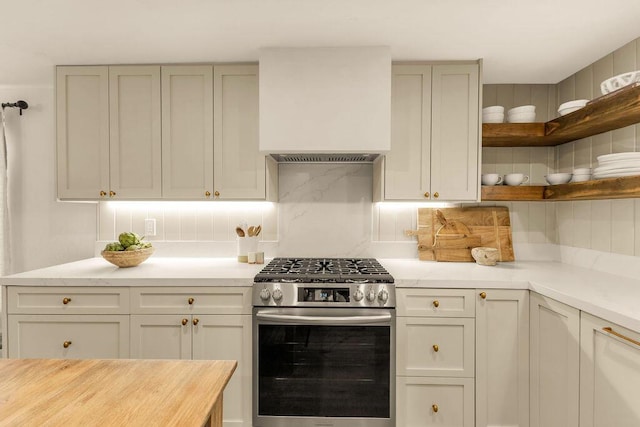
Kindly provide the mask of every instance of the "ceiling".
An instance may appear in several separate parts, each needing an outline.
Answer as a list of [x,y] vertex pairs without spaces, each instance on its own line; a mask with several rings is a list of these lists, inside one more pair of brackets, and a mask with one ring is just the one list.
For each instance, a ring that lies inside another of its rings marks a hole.
[[394,60],[447,60],[484,58],[484,83],[556,83],[607,54],[640,36],[640,1],[635,0],[446,0],[57,0],[1,0],[2,32],[0,39],[0,85],[31,84],[52,84],[53,64],[159,63],[257,61],[260,46],[334,46],[389,45]]

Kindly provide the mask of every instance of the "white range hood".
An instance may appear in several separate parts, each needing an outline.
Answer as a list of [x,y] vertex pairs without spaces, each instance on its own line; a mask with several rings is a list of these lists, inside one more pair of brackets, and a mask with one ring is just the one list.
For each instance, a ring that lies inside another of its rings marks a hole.
[[[389,47],[341,47],[337,48],[261,48],[259,63],[260,141],[260,151],[272,155],[280,161],[347,161],[366,161],[390,150],[391,64],[391,56]],[[298,156],[281,156],[286,154]]]

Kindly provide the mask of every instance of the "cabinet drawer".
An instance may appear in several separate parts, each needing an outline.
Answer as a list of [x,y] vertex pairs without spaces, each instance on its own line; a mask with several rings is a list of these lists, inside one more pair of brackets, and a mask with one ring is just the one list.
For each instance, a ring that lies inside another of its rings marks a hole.
[[397,427],[432,426],[449,426],[474,427],[474,380],[470,378],[433,378],[411,377],[397,377],[397,397],[396,401]]
[[406,317],[397,319],[397,375],[414,376],[474,377],[475,347],[474,343],[475,323],[474,319],[462,318],[434,319],[435,318]]
[[195,288],[173,287],[149,287],[145,288],[131,288],[131,314],[181,314],[185,313],[202,314],[251,314],[251,287],[209,287]]
[[99,358],[106,359],[129,358],[129,316],[125,315],[10,315],[8,317],[8,354],[10,358]]
[[408,289],[404,288],[396,290],[396,296],[398,300],[397,309],[398,316],[450,317],[475,317],[475,290],[471,289]]
[[8,286],[8,314],[129,314],[129,290],[126,288],[98,287],[30,287]]

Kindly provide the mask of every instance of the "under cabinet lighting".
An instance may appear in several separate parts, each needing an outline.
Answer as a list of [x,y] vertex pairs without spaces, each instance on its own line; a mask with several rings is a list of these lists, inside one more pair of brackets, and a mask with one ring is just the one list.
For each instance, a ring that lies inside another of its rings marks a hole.
[[228,212],[253,210],[263,212],[273,209],[275,205],[273,202],[259,201],[158,201],[112,201],[104,201],[109,209],[125,209],[135,211],[162,210],[166,211],[177,210],[219,211],[224,211]]
[[458,207],[461,205],[456,203],[440,202],[377,202],[376,205],[380,210],[399,210],[423,208],[445,208]]

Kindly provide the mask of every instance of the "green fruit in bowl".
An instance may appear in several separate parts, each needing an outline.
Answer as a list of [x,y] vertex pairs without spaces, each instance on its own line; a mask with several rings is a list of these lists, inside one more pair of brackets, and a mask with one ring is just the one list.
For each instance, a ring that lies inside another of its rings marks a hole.
[[142,247],[141,246],[137,244],[134,244],[129,246],[124,250],[127,251],[133,251],[142,249]]
[[118,242],[111,242],[113,243],[108,243],[105,247],[104,251],[123,251],[126,249]]
[[119,235],[119,241],[122,246],[126,249],[131,246],[134,245],[139,245],[141,240],[140,236],[137,234],[133,232],[124,232]]

